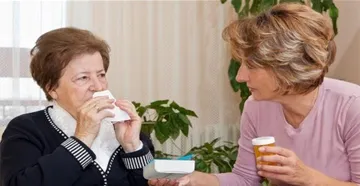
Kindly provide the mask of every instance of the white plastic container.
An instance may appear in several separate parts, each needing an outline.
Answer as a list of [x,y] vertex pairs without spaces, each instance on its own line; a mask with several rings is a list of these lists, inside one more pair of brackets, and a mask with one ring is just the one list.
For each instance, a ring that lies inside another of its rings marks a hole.
[[193,160],[177,160],[159,159],[155,159],[146,166],[144,167],[143,171],[143,175],[145,179],[158,179],[162,178],[171,179],[176,179],[192,173],[195,169],[195,161]]

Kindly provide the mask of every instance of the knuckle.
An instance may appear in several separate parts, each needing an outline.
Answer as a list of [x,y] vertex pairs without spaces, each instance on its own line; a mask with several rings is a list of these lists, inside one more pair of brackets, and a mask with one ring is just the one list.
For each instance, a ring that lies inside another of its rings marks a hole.
[[280,150],[280,154],[284,154],[285,152],[285,151],[282,147]]
[[87,113],[83,110],[79,110],[81,111],[77,112],[81,115],[85,115]]

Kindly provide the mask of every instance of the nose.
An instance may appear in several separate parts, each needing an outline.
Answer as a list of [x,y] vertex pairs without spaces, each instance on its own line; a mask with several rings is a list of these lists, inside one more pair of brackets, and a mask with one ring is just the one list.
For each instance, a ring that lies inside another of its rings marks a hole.
[[239,83],[243,82],[247,82],[249,79],[249,70],[247,66],[243,64],[241,64],[238,70],[236,77],[236,81],[240,82]]
[[104,85],[98,77],[94,77],[93,79],[92,77],[92,81],[91,90],[96,92],[97,91],[101,91],[105,89],[105,86]]

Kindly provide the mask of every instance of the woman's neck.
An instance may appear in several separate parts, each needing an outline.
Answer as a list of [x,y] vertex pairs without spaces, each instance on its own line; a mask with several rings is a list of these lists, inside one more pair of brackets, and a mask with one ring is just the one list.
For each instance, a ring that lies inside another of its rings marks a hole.
[[283,110],[285,117],[289,124],[293,126],[294,128],[298,128],[300,124],[305,118],[309,113],[315,104],[317,96],[318,96],[319,88],[317,88],[312,91],[306,94],[302,95],[289,95],[283,96],[277,100],[283,106]]

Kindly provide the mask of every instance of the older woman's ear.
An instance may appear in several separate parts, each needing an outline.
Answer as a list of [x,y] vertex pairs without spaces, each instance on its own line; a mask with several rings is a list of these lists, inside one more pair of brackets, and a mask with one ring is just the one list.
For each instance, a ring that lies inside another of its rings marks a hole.
[[51,96],[53,100],[55,100],[59,97],[58,96],[55,90],[51,90],[50,92],[49,90],[49,95]]
[[57,93],[54,88],[50,88],[49,85],[46,85],[44,92],[46,92],[46,94],[50,96],[53,100],[56,100],[58,97]]

